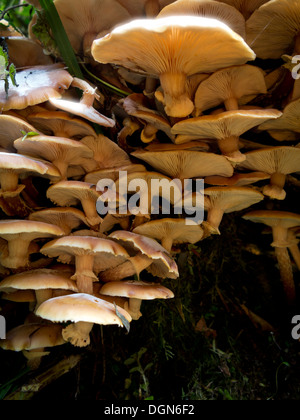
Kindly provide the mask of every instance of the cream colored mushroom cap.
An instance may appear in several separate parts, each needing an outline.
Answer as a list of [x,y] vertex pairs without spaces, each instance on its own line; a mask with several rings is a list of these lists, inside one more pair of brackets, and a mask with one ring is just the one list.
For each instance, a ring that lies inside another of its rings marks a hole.
[[255,59],[255,54],[238,34],[232,31],[229,27],[218,20],[193,16],[173,16],[164,18],[134,20],[127,24],[119,26],[113,30],[110,34],[103,38],[95,40],[92,47],[92,54],[95,60],[104,63],[112,63],[126,67],[134,71],[156,76],[168,73],[184,73],[187,77],[197,73],[210,73],[219,69],[232,65],[242,64]]
[[[43,319],[47,319],[53,322],[84,322],[103,325],[118,325],[119,327],[123,327],[123,323],[116,313],[116,309],[114,305],[93,296],[81,293],[60,297],[51,299],[41,304],[35,314]],[[117,307],[118,312],[129,322],[131,322],[132,318],[124,309]]]
[[110,282],[103,285],[99,292],[104,295],[125,297],[139,299],[143,300],[166,299],[174,298],[174,293],[167,288],[159,284],[154,283],[150,283],[139,281],[132,281],[124,281]]
[[27,220],[0,220],[0,236],[8,241],[11,237],[15,237],[18,235],[26,237],[34,238],[45,238],[53,236],[61,236],[64,234],[63,230],[58,227],[54,225],[42,222],[31,221]]
[[208,211],[208,209],[216,207],[222,209],[226,213],[237,212],[256,204],[264,200],[264,195],[258,191],[252,188],[248,187],[212,187],[204,190],[205,195],[209,196],[209,201],[205,201],[205,207]]
[[0,115],[0,146],[7,150],[9,152],[14,152],[15,150],[13,143],[15,140],[19,138],[22,133],[22,131],[26,133],[32,132],[36,132],[36,128],[29,124],[25,121],[19,118],[9,115]]
[[67,272],[59,271],[48,269],[39,269],[37,270],[32,270],[10,276],[6,278],[0,282],[0,291],[3,292],[10,293],[15,290],[36,290],[55,289],[70,290],[74,292],[78,292],[78,290],[75,282],[70,279],[72,274]]
[[299,226],[300,226],[300,215],[294,213],[281,211],[265,210],[259,210],[250,212],[243,216],[244,219],[257,223],[262,223],[268,226],[273,227],[281,226],[287,229],[293,228]]

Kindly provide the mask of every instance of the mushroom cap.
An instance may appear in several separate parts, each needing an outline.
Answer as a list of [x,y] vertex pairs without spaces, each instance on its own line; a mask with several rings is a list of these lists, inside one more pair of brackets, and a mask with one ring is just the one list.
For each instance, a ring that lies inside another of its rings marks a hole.
[[183,144],[163,143],[156,143],[148,145],[144,150],[150,151],[151,152],[172,151],[184,150],[208,152],[210,148],[209,144],[203,141],[199,141],[195,140]]
[[173,178],[188,179],[195,178],[199,178],[210,175],[231,176],[233,175],[233,168],[229,161],[223,156],[217,155],[212,153],[198,152],[186,150],[157,152],[142,151],[134,151],[131,155],[146,162],[156,170]]
[[199,139],[208,138],[220,140],[232,137],[232,136],[239,137],[251,129],[259,125],[263,122],[273,119],[279,118],[282,114],[279,110],[267,109],[265,110],[245,110],[229,111],[216,115],[209,115],[180,121],[172,127],[172,132],[175,134],[192,135],[197,135]]
[[17,173],[21,175],[37,175],[43,175],[56,178],[60,178],[60,173],[47,162],[43,162],[27,156],[19,154],[13,153],[0,152],[0,171],[8,170]]
[[185,15],[193,15],[216,19],[224,23],[235,32],[245,39],[246,33],[246,26],[245,19],[239,11],[233,7],[224,3],[220,3],[210,0],[178,0],[163,8],[157,17],[160,18],[168,16]]
[[104,115],[100,113],[92,106],[87,105],[82,102],[77,102],[69,100],[60,99],[60,97],[53,97],[48,100],[55,107],[64,111],[78,116],[102,126],[111,128],[115,126],[115,122],[113,119],[109,118]]
[[90,236],[77,236],[67,236],[60,238],[62,240],[53,240],[43,246],[40,251],[41,253],[50,257],[58,257],[58,261],[69,264],[74,262],[74,257],[88,255],[95,257],[94,268],[96,272],[104,271],[107,269],[112,268],[126,261],[129,257],[127,251],[120,245],[114,241]]
[[252,15],[254,11],[270,0],[215,0],[220,2],[225,3],[234,7],[242,13],[246,20]]
[[272,147],[251,151],[246,153],[246,161],[242,163],[239,167],[239,169],[247,169],[259,171],[263,171],[271,175],[276,173],[280,173],[286,175],[296,172],[299,172],[300,166],[300,149],[296,147],[282,146],[277,147]]
[[108,238],[116,240],[125,248],[130,255],[134,255],[138,251],[145,255],[149,258],[153,260],[153,263],[148,267],[147,271],[154,275],[158,277],[178,278],[179,274],[177,265],[173,259],[169,257],[167,252],[158,242],[151,238],[131,232],[123,231],[116,231],[109,235]]
[[300,122],[299,118],[300,112],[300,98],[299,100],[293,101],[286,106],[281,117],[275,120],[265,122],[259,126],[259,130],[270,130],[289,131],[293,132],[300,133]]
[[16,82],[17,86],[10,86],[7,97],[4,87],[4,81],[0,81],[0,109],[3,111],[7,111],[11,109],[24,109],[29,106],[35,105],[46,101],[52,98],[60,98],[65,90],[69,88],[72,82],[73,78],[64,68],[61,64],[56,64],[52,65],[31,67],[16,74]]
[[263,5],[257,10],[253,14],[246,23],[247,38],[247,42],[255,52],[260,59],[279,59],[284,54],[292,53],[295,42],[295,38],[300,29],[300,5],[298,0],[272,0]]
[[62,111],[45,111],[43,112],[37,112],[29,115],[28,120],[38,129],[47,135],[51,135],[61,137],[56,133],[65,133],[65,136],[60,136],[63,137],[79,139],[88,136],[97,136],[92,126],[83,120],[71,116],[67,113]]
[[204,232],[200,225],[196,224],[187,224],[185,219],[160,219],[151,221],[139,226],[133,230],[133,232],[142,235],[157,239],[158,240],[162,240],[165,238],[169,238],[173,240],[173,244],[180,244],[189,243],[193,244],[198,242],[203,239]]
[[209,197],[209,201],[205,201],[205,208],[208,210],[214,208],[220,209],[225,213],[237,212],[256,204],[264,200],[264,195],[258,191],[252,188],[248,187],[213,187],[205,189],[204,194]]
[[47,238],[55,236],[62,236],[65,232],[57,226],[43,222],[39,222],[27,220],[0,220],[0,237],[8,241],[11,239],[18,237],[33,240],[39,238]]
[[109,282],[102,286],[99,292],[104,295],[125,297],[139,299],[143,300],[166,299],[174,298],[174,293],[167,288],[159,284],[154,283],[150,283],[139,281],[132,281],[123,281]]
[[249,95],[256,95],[262,93],[267,93],[266,82],[265,84],[264,72],[259,68],[248,64],[240,66],[234,66],[217,71],[207,79],[202,82],[198,88],[195,95],[195,106],[199,112],[214,108],[228,100],[234,98],[238,100],[243,97]]
[[129,174],[133,172],[139,172],[146,171],[146,169],[144,165],[138,164],[129,164],[131,165],[126,165],[121,167],[107,168],[93,171],[87,174],[84,179],[85,182],[97,185],[98,182],[103,179],[109,179],[113,181],[117,181],[119,178],[120,172],[126,172]]
[[93,153],[93,159],[96,161],[98,169],[102,169],[117,168],[124,166],[130,165],[131,163],[130,159],[127,153],[122,149],[114,142],[108,138],[102,135],[98,135],[97,137],[88,136],[81,140],[80,143],[90,149]]
[[[97,36],[101,32],[107,33],[116,25],[122,22],[128,21],[131,17],[127,10],[115,0],[86,0],[82,1],[78,0],[55,0],[55,5],[59,14],[72,46],[77,53],[82,53],[84,48],[90,46],[92,42]],[[91,37],[90,40],[85,41],[86,37]]]
[[[149,0],[117,0],[130,14],[131,16],[136,17],[140,17],[145,16],[146,11],[145,8],[146,4]],[[160,9],[173,2],[175,0],[157,0],[158,5]]]
[[99,197],[101,193],[96,191],[96,186],[92,184],[80,181],[61,181],[51,186],[47,191],[47,197],[54,203],[61,206],[75,206],[79,203],[83,201],[88,199],[92,199],[96,202]]
[[237,173],[233,176],[228,178],[224,177],[214,176],[206,177],[204,181],[207,184],[218,186],[233,186],[240,187],[249,185],[257,182],[266,180],[270,179],[270,175],[263,172],[254,172],[250,173]]
[[[81,293],[59,297],[51,299],[41,304],[36,312],[36,315],[42,318],[47,319],[53,322],[65,322],[69,321],[77,323],[78,322],[83,322],[104,325],[117,325],[123,328],[123,323],[116,313],[116,309],[114,305],[93,296]],[[124,309],[117,307],[118,312],[129,322],[131,322],[132,318]]]
[[[6,38],[6,42],[9,52],[9,57],[10,61],[14,64],[17,69],[22,68],[43,65],[49,65],[53,64],[53,60],[50,56],[45,54],[41,45],[26,37],[18,36]],[[20,55],[20,51],[22,52]]]
[[84,159],[91,159],[93,156],[93,152],[87,147],[79,141],[63,138],[51,136],[40,136],[28,137],[25,139],[16,139],[13,146],[18,150],[19,153],[23,153],[32,157],[45,159],[58,165],[58,169],[62,170],[62,176],[66,176],[65,169],[61,168],[60,164],[69,166],[74,165],[79,165],[84,162]]
[[0,146],[9,152],[15,152],[15,149],[13,143],[15,140],[19,138],[22,133],[22,131],[26,133],[36,132],[36,128],[21,119],[14,116],[8,115],[0,115]]
[[13,292],[15,289],[20,290],[36,290],[55,289],[70,290],[74,292],[78,292],[78,290],[75,282],[70,279],[72,274],[68,272],[54,270],[48,269],[38,269],[36,270],[32,270],[10,276],[6,278],[0,282],[0,292],[4,292],[9,293]]
[[29,216],[29,220],[38,221],[49,223],[59,226],[62,229],[68,234],[74,229],[79,227],[82,223],[88,225],[86,218],[83,212],[76,208],[63,207],[59,208],[54,208],[41,210],[30,214]]
[[53,347],[60,345],[65,344],[65,342],[62,337],[62,325],[49,325],[41,324],[35,323],[37,324],[27,324],[19,326],[9,331],[6,336],[6,340],[0,340],[0,347],[5,350],[9,350],[18,352],[26,350],[33,350],[42,348]]
[[[217,20],[193,16],[177,17],[172,16],[164,18],[136,20],[116,28],[106,37],[95,40],[92,47],[92,54],[95,60],[104,63],[112,63],[123,66],[137,72],[145,73],[155,77],[167,73],[184,73],[187,77],[197,73],[209,73],[231,65],[243,64],[248,61],[255,59],[255,55],[241,37],[231,30],[228,26]],[[212,49],[214,53],[212,57],[211,53]]]

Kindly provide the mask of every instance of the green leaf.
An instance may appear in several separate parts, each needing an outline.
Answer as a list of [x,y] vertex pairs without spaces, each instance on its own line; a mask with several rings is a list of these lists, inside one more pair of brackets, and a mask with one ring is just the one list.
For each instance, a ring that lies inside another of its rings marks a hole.
[[39,135],[39,133],[35,132],[28,132],[28,133],[22,130],[21,129],[21,133],[23,136],[22,141],[26,140],[29,137],[34,137]]

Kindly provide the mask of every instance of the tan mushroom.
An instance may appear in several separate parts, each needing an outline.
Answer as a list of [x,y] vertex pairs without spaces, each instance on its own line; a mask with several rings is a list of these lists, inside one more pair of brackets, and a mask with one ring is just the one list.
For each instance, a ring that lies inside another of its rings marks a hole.
[[75,263],[76,267],[76,271],[72,279],[76,281],[79,292],[93,294],[93,282],[98,282],[98,277],[94,274],[117,266],[123,263],[130,257],[122,246],[110,240],[98,238],[90,236],[66,236],[66,237],[55,240],[48,243],[41,248],[40,252],[50,257],[57,257],[59,262],[70,264]]
[[235,173],[234,176],[227,178],[226,177],[214,176],[206,177],[203,181],[207,184],[217,186],[233,186],[240,187],[247,186],[252,184],[270,179],[272,176],[263,172],[253,172],[251,173]]
[[246,20],[248,20],[255,10],[259,9],[262,5],[266,3],[271,0],[216,0],[234,7],[242,13]]
[[31,132],[35,132],[39,133],[36,128],[29,124],[25,121],[17,117],[10,115],[0,115],[0,147],[4,149],[8,152],[16,152],[14,147],[13,142],[17,139],[24,133],[24,135]]
[[61,98],[65,90],[69,88],[73,80],[72,76],[65,70],[63,65],[59,64],[54,64],[52,65],[31,67],[16,74],[16,86],[10,86],[7,96],[4,87],[4,81],[0,80],[0,111],[7,111],[11,109],[23,109],[27,107],[45,102],[51,98]]
[[62,290],[66,291],[78,292],[78,290],[75,282],[70,279],[71,274],[66,271],[59,271],[48,269],[41,269],[37,270],[32,270],[10,276],[0,282],[0,292],[11,293],[16,290],[31,290],[35,291],[36,299],[36,309],[45,301],[53,297],[53,290]]
[[125,309],[131,316],[133,320],[138,320],[143,315],[140,311],[142,302],[143,300],[166,299],[174,298],[174,293],[169,289],[159,284],[155,283],[148,283],[140,281],[122,281],[116,282],[107,283],[100,289],[100,293],[104,295],[125,297],[129,298],[129,302],[125,304]]
[[49,65],[53,64],[53,60],[51,56],[45,54],[41,45],[26,37],[16,36],[18,37],[10,37],[6,38],[6,44],[8,48],[10,61],[14,64],[17,69],[21,68],[37,66],[44,65]]
[[135,172],[141,172],[146,171],[146,169],[144,165],[138,164],[131,164],[123,166],[101,169],[93,171],[87,174],[86,175],[84,179],[85,182],[97,185],[97,184],[100,180],[107,179],[114,181],[118,180],[121,172],[125,172],[129,174]]
[[224,103],[226,110],[229,111],[237,110],[240,108],[239,103],[240,99],[248,95],[266,94],[267,90],[263,71],[258,67],[247,65],[241,66],[233,66],[226,69],[219,70],[201,83],[196,92],[195,97],[195,117],[199,116],[204,111],[214,108]]
[[157,220],[154,220],[139,226],[132,232],[142,235],[159,240],[167,252],[171,253],[173,245],[184,244],[191,243],[189,244],[194,244],[202,240],[204,235],[204,231],[202,227],[198,224],[193,224],[189,223],[184,219],[161,219]]
[[70,322],[74,323],[63,329],[62,334],[64,340],[77,347],[87,347],[90,343],[90,333],[94,324],[107,325],[116,325],[120,327],[125,326],[119,315],[123,317],[124,321],[130,323],[132,319],[130,315],[125,310],[110,303],[93,296],[81,293],[60,297],[51,299],[43,303],[36,312],[36,316],[55,322]]
[[[243,64],[255,58],[254,54],[241,37],[232,31],[229,27],[217,20],[193,16],[183,19],[179,16],[163,18],[138,20],[117,27],[106,37],[94,41],[92,48],[92,54],[95,60],[104,63],[112,63],[123,66],[135,71],[159,78],[163,91],[163,98],[166,114],[172,117],[186,117],[193,112],[194,106],[186,89],[186,78],[197,73],[210,73],[219,69],[233,65]],[[213,57],[210,53],[214,50]]]
[[14,146],[19,152],[35,158],[41,158],[51,162],[60,171],[61,177],[63,180],[67,178],[67,174],[69,166],[74,165],[79,165],[84,164],[85,161],[93,157],[93,152],[82,143],[75,140],[51,136],[32,136],[34,137],[20,138],[14,141]]
[[86,217],[86,219],[90,226],[95,226],[101,224],[102,218],[98,215],[96,205],[98,199],[102,193],[96,190],[96,186],[95,185],[80,181],[61,181],[50,187],[47,191],[47,197],[54,203],[60,206],[76,206],[80,203],[82,207]]
[[[280,111],[267,109],[265,110],[247,110],[229,111],[216,115],[210,115],[181,121],[173,126],[172,131],[174,134],[185,135],[197,135],[198,139],[208,138],[216,140],[219,148],[223,155],[230,161],[234,163],[242,163],[247,158],[239,151],[239,146],[240,136],[250,130],[264,122],[273,119],[279,118],[282,114]],[[175,142],[180,144],[180,135]]]
[[288,230],[297,226],[300,226],[300,216],[297,214],[287,212],[277,211],[258,210],[246,214],[242,217],[246,220],[257,223],[262,223],[272,228],[273,234],[273,240],[272,247],[274,247],[277,260],[279,265],[279,269],[287,301],[291,305],[295,304],[296,294],[292,267],[290,257],[288,252],[288,248],[292,243],[288,235]]
[[29,215],[29,220],[38,221],[53,224],[59,227],[64,231],[65,235],[69,235],[72,231],[72,230],[77,228],[83,224],[88,225],[86,218],[83,212],[76,208],[64,207],[54,208],[46,209],[34,212]]
[[[38,129],[42,132],[47,135],[52,135],[56,137],[64,137],[70,139],[74,139],[79,140],[87,136],[96,136],[95,131],[92,126],[83,120],[74,117],[65,112],[61,111],[46,111],[40,112],[33,113],[28,116],[28,120]],[[15,137],[18,138],[19,136]]]
[[213,187],[205,189],[204,193],[209,199],[205,201],[205,209],[207,213],[206,227],[212,231],[212,233],[220,233],[219,228],[223,218],[224,214],[241,211],[258,203],[264,200],[264,196],[258,191],[249,187]]
[[131,232],[121,231],[117,231],[109,235],[109,239],[115,240],[125,248],[131,257],[130,259],[118,267],[107,270],[100,275],[102,282],[106,282],[122,280],[136,275],[139,277],[140,273],[145,269],[154,276],[164,279],[169,278],[175,279],[179,277],[179,274],[177,265],[168,254],[166,250],[157,242],[151,238]]
[[295,172],[298,172],[300,167],[300,149],[293,147],[283,146],[281,147],[274,147],[266,148],[255,151],[246,152],[246,161],[238,168],[243,169],[248,169],[258,171],[263,171],[271,176],[270,183],[264,187],[263,192],[265,195],[273,199],[283,200],[287,197],[284,188],[286,181],[286,176]]
[[58,227],[47,223],[24,220],[0,220],[0,237],[6,241],[7,241],[7,246],[5,251],[0,256],[0,262],[5,267],[15,269],[26,267],[29,262],[30,244],[35,240],[41,238],[48,238],[61,236],[65,233]]

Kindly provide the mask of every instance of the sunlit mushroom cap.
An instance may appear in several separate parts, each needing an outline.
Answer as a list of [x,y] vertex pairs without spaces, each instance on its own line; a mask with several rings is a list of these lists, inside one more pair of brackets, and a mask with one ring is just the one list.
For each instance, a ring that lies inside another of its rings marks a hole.
[[73,79],[71,75],[66,71],[62,65],[58,64],[32,67],[17,73],[16,76],[16,80],[17,86],[10,85],[7,97],[4,87],[4,81],[0,81],[0,110],[5,111],[12,109],[25,109],[26,107],[42,103],[52,98],[61,98],[61,97],[65,90],[69,88]]
[[244,38],[246,35],[245,19],[241,13],[238,10],[231,6],[223,3],[219,3],[211,0],[179,0],[174,2],[162,9],[158,16],[160,18],[168,16],[185,15],[193,15],[216,19],[224,23],[235,32]]
[[[87,294],[78,293],[76,294],[51,299],[41,304],[36,312],[36,315],[54,322],[66,322],[70,321],[75,323],[82,322],[104,325],[118,325],[120,328],[124,326],[122,321],[116,313],[116,309],[113,304]],[[129,322],[132,320],[130,315],[126,311],[119,307],[117,307],[118,312]]]
[[101,287],[99,293],[104,295],[126,297],[130,298],[134,298],[143,300],[166,299],[174,298],[174,293],[167,288],[159,284],[155,283],[150,283],[139,281],[121,281],[117,282],[113,282],[107,283]]
[[0,146],[9,152],[14,152],[15,150],[13,143],[16,139],[20,138],[23,133],[37,132],[36,128],[29,124],[25,121],[19,118],[9,115],[0,115]]

